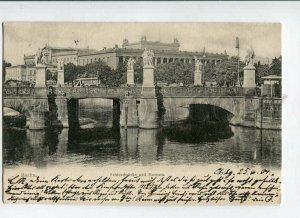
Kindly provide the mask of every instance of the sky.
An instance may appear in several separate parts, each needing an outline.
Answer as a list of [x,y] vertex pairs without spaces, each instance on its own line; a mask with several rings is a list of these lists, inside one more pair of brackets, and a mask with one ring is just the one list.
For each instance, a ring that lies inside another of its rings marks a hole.
[[[131,42],[139,41],[142,35],[146,35],[148,41],[173,42],[174,36],[180,41],[180,50],[185,51],[202,51],[205,46],[206,52],[222,53],[226,50],[230,56],[237,55],[237,51],[235,47],[235,38],[239,36],[240,42],[240,56],[242,60],[245,57],[248,49],[253,48],[257,56],[272,58],[277,57],[281,55],[281,25],[278,23],[133,23],[114,23],[104,22],[100,23],[51,22],[8,22],[4,24],[4,59],[14,65],[23,64],[23,55],[35,54],[37,49],[44,47],[46,43],[52,46],[62,47],[87,48],[100,50],[104,47],[108,48],[113,47],[117,44],[121,47],[123,39],[126,38]],[[80,40],[76,46],[74,40]]]

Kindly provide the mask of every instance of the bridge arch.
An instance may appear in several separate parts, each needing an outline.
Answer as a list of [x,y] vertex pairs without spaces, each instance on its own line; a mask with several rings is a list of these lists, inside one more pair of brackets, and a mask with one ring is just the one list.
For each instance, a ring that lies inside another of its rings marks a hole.
[[219,111],[223,110],[227,112],[228,118],[232,124],[239,124],[244,112],[245,102],[243,97],[229,97],[224,98],[220,97],[193,97],[189,98],[189,97],[174,98],[170,97],[171,98],[164,98],[163,101],[164,107],[166,110],[165,117],[164,117],[166,121],[171,121],[175,117],[179,118],[176,120],[182,120],[187,119],[190,115],[190,105],[201,105],[209,107],[213,109],[214,108]]
[[189,107],[189,115],[188,120],[191,122],[200,124],[203,123],[203,124],[208,123],[212,124],[213,123],[229,123],[229,122],[234,116],[235,115],[225,109],[215,105],[205,104],[190,104]]

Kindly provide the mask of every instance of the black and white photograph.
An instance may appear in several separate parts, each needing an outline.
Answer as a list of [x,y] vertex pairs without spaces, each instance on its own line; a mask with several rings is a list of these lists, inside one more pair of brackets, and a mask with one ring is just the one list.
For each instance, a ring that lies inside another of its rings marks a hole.
[[3,149],[4,203],[11,203],[94,203],[171,204],[175,203],[188,204],[279,204],[281,197],[281,130],[282,86],[281,23],[266,23],[154,22],[150,23],[136,22],[3,22],[3,103]]

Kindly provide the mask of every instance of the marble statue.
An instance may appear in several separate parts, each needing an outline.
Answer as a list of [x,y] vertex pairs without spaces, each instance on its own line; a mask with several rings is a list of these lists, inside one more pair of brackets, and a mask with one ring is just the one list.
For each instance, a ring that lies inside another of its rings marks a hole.
[[200,66],[202,66],[202,64],[199,58],[198,60],[196,56],[194,56],[195,60],[195,71],[200,71],[200,69],[201,71]]
[[127,62],[127,70],[133,70],[134,65],[136,62],[136,60],[131,57],[130,57],[128,61]]
[[37,50],[37,52],[35,58],[35,64],[38,65],[44,65],[45,61],[45,59],[42,52],[40,48]]
[[152,50],[144,49],[144,51],[142,55],[143,59],[143,65],[146,66],[153,66],[153,62],[154,52]]
[[252,47],[251,49],[247,51],[247,56],[246,54],[245,60],[246,66],[253,66],[255,61],[255,53]]

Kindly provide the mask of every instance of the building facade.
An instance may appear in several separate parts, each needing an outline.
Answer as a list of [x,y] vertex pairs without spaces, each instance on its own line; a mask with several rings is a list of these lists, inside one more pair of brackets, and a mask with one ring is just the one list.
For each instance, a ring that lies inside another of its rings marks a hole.
[[[63,60],[65,64],[71,63],[82,66],[98,61],[103,61],[113,69],[116,69],[119,63],[124,63],[131,57],[135,59],[142,58],[142,54],[145,48],[153,50],[154,54],[154,58],[153,62],[155,65],[179,61],[186,63],[193,63],[196,57],[201,60],[203,64],[211,63],[216,64],[220,63],[223,60],[228,58],[226,51],[222,54],[205,52],[205,48],[202,52],[180,51],[180,42],[175,38],[172,43],[165,43],[157,41],[148,41],[146,37],[142,35],[140,41],[131,43],[126,39],[123,40],[122,49],[117,46],[113,48],[105,48],[99,51],[91,49],[65,48],[51,47],[46,45],[42,50],[44,56],[47,64],[57,65],[58,60]],[[35,61],[35,55],[24,55],[24,62],[26,66],[34,65]]]
[[8,67],[6,68],[6,72],[5,81],[10,80],[15,80],[31,82],[31,83],[35,83],[36,77],[36,71],[35,66],[28,66],[22,65],[18,65],[16,66]]
[[[179,41],[175,38],[172,43],[165,43],[157,41],[148,41],[146,36],[142,36],[140,41],[131,43],[126,39],[123,40],[122,48],[116,46],[113,48],[105,48],[101,50],[97,50],[86,48],[67,48],[53,47],[46,45],[40,50],[43,58],[43,62],[47,69],[47,75],[53,75],[57,73],[57,65],[59,61],[63,61],[64,64],[73,63],[71,64],[83,66],[98,61],[103,61],[114,70],[121,63],[125,63],[130,57],[134,59],[142,59],[142,55],[145,49],[153,50],[154,54],[154,58],[153,62],[155,66],[161,64],[179,61],[186,63],[194,63],[195,58],[200,59],[203,64],[212,63],[216,65],[222,61],[228,59],[226,51],[222,54],[206,52],[204,48],[201,52],[185,51],[181,51]],[[27,81],[33,83],[36,81],[36,68],[35,70],[36,57],[41,54],[34,55],[24,55],[24,65],[13,66],[6,68],[6,80],[16,80]]]
[[26,81],[26,66],[22,65],[16,65],[18,66],[6,67],[6,73],[5,78],[6,82],[8,80],[13,80]]

